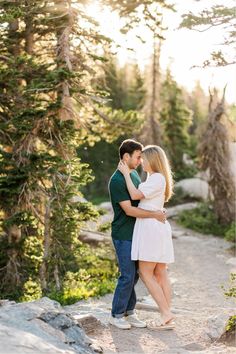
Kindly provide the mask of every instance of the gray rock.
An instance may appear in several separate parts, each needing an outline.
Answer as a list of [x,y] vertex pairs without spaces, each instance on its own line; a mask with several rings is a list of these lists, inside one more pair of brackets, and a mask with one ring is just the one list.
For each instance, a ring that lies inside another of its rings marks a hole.
[[39,319],[43,320],[44,322],[48,322],[53,320],[57,317],[60,312],[56,311],[52,312],[54,311],[50,311],[48,312],[44,312],[40,315]]
[[83,330],[78,326],[76,325],[74,325],[69,328],[64,329],[64,331],[63,331],[69,339],[75,343],[79,344],[80,343],[87,344],[91,344],[92,342],[90,338],[85,335]]
[[190,210],[197,207],[200,204],[196,202],[191,202],[193,203],[187,203],[179,205],[173,207],[167,208],[167,218],[170,218],[175,216],[178,215],[179,212],[186,210]]
[[[53,328],[52,326],[45,322],[41,320],[36,318],[31,321],[33,323],[40,327],[41,329],[50,335],[57,338],[58,339],[62,342],[65,343],[71,343],[69,338],[67,337],[63,331]],[[74,343],[74,341],[71,342]]]
[[17,303],[15,301],[11,301],[7,299],[2,299],[4,300],[0,300],[0,306],[7,306],[12,305]]
[[66,329],[73,326],[73,321],[68,315],[64,314],[58,314],[56,317],[50,320],[49,319],[49,324],[53,327],[57,329]]
[[100,204],[99,207],[108,211],[112,211],[112,206],[110,202],[104,202]]
[[69,313],[68,315],[58,302],[45,298],[33,302],[13,304],[10,306],[5,305],[0,307],[0,337],[1,339],[0,354],[26,354],[51,353],[55,354],[59,353],[68,354],[78,353],[85,354],[89,354],[94,353],[93,349],[89,347],[91,341],[79,326],[76,320],[74,320]]
[[59,302],[58,302],[54,300],[52,300],[47,297],[42,297],[41,299],[33,301],[32,304],[36,304],[38,306],[44,307],[43,308],[48,310],[53,309],[58,309],[62,310],[62,308]]
[[190,343],[182,347],[185,349],[191,351],[201,351],[205,349],[203,346],[197,343]]
[[192,197],[201,198],[199,199],[207,200],[209,196],[209,188],[208,183],[204,180],[197,178],[187,178],[177,182],[175,186],[182,189],[186,195],[188,195]]
[[91,244],[96,244],[96,245],[100,242],[110,242],[110,237],[108,237],[103,233],[91,231],[87,231],[83,230],[82,231],[79,236],[79,239],[83,242]]
[[207,323],[207,327],[205,330],[205,334],[213,341],[214,341],[221,338],[220,337],[225,333],[227,323],[230,317],[230,316],[235,315],[235,311],[229,310],[218,315],[212,316],[208,318]]
[[96,343],[92,343],[90,347],[92,348],[95,353],[103,353],[103,350],[101,346],[100,346]]

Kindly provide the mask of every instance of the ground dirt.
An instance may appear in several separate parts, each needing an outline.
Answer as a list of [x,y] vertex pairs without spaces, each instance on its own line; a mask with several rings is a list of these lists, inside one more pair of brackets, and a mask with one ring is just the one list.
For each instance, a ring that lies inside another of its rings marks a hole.
[[[217,318],[222,319],[232,313],[234,305],[232,301],[225,298],[222,286],[229,286],[229,273],[235,270],[235,259],[229,249],[231,245],[221,238],[207,235],[203,235],[181,227],[173,221],[171,223],[174,237],[175,257],[175,263],[168,267],[173,289],[173,311],[176,316],[176,329],[169,331],[161,332],[156,327],[160,317],[156,307],[149,309],[138,306],[137,313],[139,318],[147,322],[147,328],[141,329],[133,328],[129,330],[120,330],[108,324],[112,295],[107,295],[101,298],[77,303],[66,308],[74,315],[86,313],[90,313],[98,319],[94,326],[89,326],[86,333],[102,348],[104,353],[132,353],[136,354],[173,353],[216,353],[227,354],[236,353],[236,349],[233,345],[232,340],[230,346],[210,338],[217,326],[214,321]],[[138,298],[141,303],[154,305],[141,281],[138,282],[137,289]]]

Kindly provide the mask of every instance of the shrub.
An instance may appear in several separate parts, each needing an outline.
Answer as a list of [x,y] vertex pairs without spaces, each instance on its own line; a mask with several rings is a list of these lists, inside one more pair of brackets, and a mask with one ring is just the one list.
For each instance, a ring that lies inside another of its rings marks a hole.
[[230,235],[232,231],[230,231],[233,226],[231,225],[223,225],[219,223],[215,214],[210,204],[205,203],[201,203],[198,207],[191,210],[187,210],[182,212],[178,215],[177,221],[182,225],[186,227],[205,234],[211,234],[219,236],[223,236]]
[[226,232],[225,235],[225,239],[231,242],[234,242],[235,244],[236,240],[236,222],[233,222],[229,228]]
[[104,223],[100,225],[99,224],[98,230],[99,232],[103,232],[105,233],[111,230],[111,222],[106,222]]
[[[228,289],[225,289],[223,286],[224,293],[227,298],[236,298],[236,273],[231,273],[230,276],[230,284]],[[226,332],[231,333],[235,333],[236,325],[236,315],[234,315],[230,317],[226,326]]]

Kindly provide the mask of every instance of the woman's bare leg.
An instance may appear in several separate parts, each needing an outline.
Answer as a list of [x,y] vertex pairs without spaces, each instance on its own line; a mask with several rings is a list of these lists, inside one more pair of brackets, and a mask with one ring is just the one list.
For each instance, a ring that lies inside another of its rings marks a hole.
[[155,277],[154,272],[157,263],[153,262],[139,261],[139,273],[141,278],[145,284],[151,295],[159,307],[162,319],[162,320],[164,324],[170,322],[173,318],[174,317],[170,310],[170,308],[166,300],[166,298],[161,287],[158,283]]
[[161,287],[162,289],[168,305],[170,309],[171,303],[171,295],[172,291],[171,290],[171,286],[166,265],[165,263],[157,263],[155,268],[154,270],[154,274],[156,279],[158,283]]

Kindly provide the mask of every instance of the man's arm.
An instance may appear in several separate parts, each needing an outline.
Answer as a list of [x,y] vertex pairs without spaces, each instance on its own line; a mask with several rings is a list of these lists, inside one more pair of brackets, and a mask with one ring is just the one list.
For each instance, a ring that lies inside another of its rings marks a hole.
[[150,211],[142,209],[137,207],[133,207],[131,204],[130,200],[126,200],[119,203],[121,207],[128,216],[131,216],[137,218],[154,218],[163,223],[166,221],[166,216],[164,212],[160,210],[158,211]]

